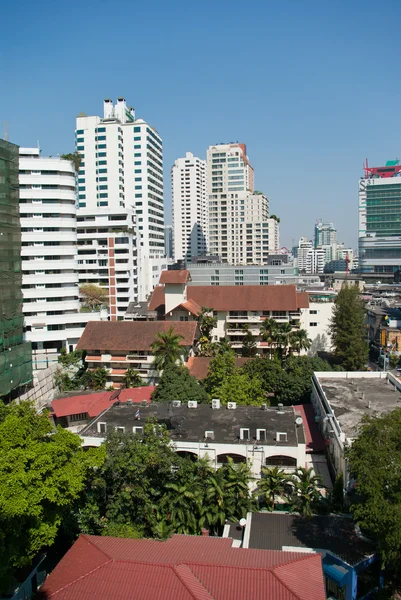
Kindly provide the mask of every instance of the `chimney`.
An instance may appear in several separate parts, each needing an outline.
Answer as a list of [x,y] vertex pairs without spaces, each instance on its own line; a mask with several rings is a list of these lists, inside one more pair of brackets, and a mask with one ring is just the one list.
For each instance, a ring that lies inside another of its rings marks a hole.
[[277,408],[278,408],[277,413],[280,414],[284,414],[284,405],[282,403],[278,403]]

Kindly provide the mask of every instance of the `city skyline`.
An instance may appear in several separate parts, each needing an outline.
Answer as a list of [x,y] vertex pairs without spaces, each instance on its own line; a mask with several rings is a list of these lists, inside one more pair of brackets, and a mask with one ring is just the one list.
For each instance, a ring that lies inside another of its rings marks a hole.
[[[123,96],[132,100],[138,114],[156,126],[164,142],[166,223],[171,223],[171,193],[168,174],[175,159],[190,152],[203,159],[208,145],[236,140],[247,145],[249,157],[257,175],[254,185],[270,198],[271,212],[281,217],[283,245],[289,246],[303,234],[311,235],[314,222],[323,213],[326,220],[341,224],[342,238],[347,245],[357,246],[358,222],[358,178],[363,175],[362,164],[367,156],[371,165],[380,165],[400,155],[401,130],[396,118],[382,118],[396,113],[401,97],[401,85],[394,73],[394,60],[399,50],[398,27],[401,4],[390,0],[391,19],[387,19],[385,31],[377,27],[377,10],[373,2],[340,3],[329,7],[313,1],[290,8],[255,1],[247,13],[239,2],[231,3],[229,16],[224,6],[213,4],[213,19],[209,10],[197,13],[182,11],[179,1],[168,5],[157,1],[150,7],[135,7],[136,22],[119,16],[133,6],[123,1],[120,13],[114,12],[108,1],[98,4],[95,12],[89,3],[72,2],[67,15],[45,0],[35,7],[24,0],[16,5],[10,5],[6,14],[1,59],[4,85],[10,91],[0,99],[0,126],[2,135],[7,121],[8,139],[24,147],[36,146],[38,138],[44,155],[55,155],[74,150],[73,128],[77,113],[99,114],[101,98]],[[219,67],[217,42],[225,32],[230,40],[241,40],[241,52],[236,52]],[[116,52],[135,57],[135,70],[127,69],[128,62],[116,58]],[[15,44],[12,23],[19,22],[22,42]],[[86,43],[71,44],[71,31],[77,39]],[[104,52],[104,39],[114,51]]]

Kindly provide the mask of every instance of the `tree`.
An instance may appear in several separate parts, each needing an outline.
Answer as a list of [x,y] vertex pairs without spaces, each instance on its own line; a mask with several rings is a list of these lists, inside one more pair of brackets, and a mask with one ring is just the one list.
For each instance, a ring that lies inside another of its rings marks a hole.
[[238,521],[242,518],[246,517],[247,513],[252,510],[254,506],[253,499],[250,493],[250,485],[252,478],[250,468],[247,463],[241,463],[235,464],[231,458],[228,458],[228,462],[219,469],[224,477],[224,489],[226,518],[231,521],[234,520]]
[[311,516],[315,507],[322,498],[319,488],[323,488],[322,479],[320,476],[315,474],[312,468],[298,467],[293,479],[294,487],[294,492],[292,504],[293,508],[305,516]]
[[228,352],[232,352],[232,349],[231,344],[229,338],[225,337],[221,338],[220,338],[218,342],[214,344],[214,354],[224,354]]
[[86,479],[95,466],[99,467],[104,459],[104,449],[93,449],[84,453],[79,437],[60,427],[54,430],[47,413],[38,414],[33,406],[27,402],[7,404],[0,403],[0,581],[4,583],[12,568],[29,565],[32,559],[44,548],[52,545],[65,515],[69,510],[84,488]]
[[291,351],[292,344],[293,326],[289,323],[278,323],[276,331],[276,343],[281,357],[286,356],[288,351]]
[[241,352],[242,356],[247,357],[255,357],[257,353],[257,344],[248,324],[243,328],[246,332],[244,337]]
[[400,436],[401,426],[401,409],[397,409],[382,416],[372,417],[365,416],[360,427],[358,436],[353,442],[347,453],[347,457],[349,464],[349,471],[356,480],[356,493],[351,508],[354,517],[365,532],[376,539],[384,564],[399,571],[401,563],[401,440]]
[[200,311],[196,317],[198,324],[200,333],[199,348],[199,356],[212,356],[211,334],[213,330],[217,325],[217,317],[213,316],[213,308],[205,307],[201,307]]
[[88,371],[89,387],[96,390],[103,389],[106,387],[107,380],[109,376],[108,370],[104,367],[99,367],[92,371]]
[[126,370],[126,371],[123,377],[123,387],[126,388],[132,388],[139,387],[143,385],[143,381],[139,374],[136,370],[131,367]]
[[336,299],[333,311],[333,315],[330,327],[332,338],[332,342],[335,349],[334,353],[336,358],[345,370],[352,371],[364,370],[368,357],[368,346],[365,340],[366,332],[364,303],[360,296],[359,288],[355,285],[345,285],[344,283]]
[[102,306],[107,306],[109,303],[108,293],[108,289],[97,285],[88,283],[80,286],[79,291],[81,298],[82,303],[84,307],[88,308],[92,311],[98,310]]
[[84,351],[75,350],[68,353],[65,347],[61,347],[58,362],[64,367],[81,367],[82,369],[84,357]]
[[183,365],[168,365],[163,371],[158,385],[152,395],[152,400],[156,402],[167,402],[175,400],[179,400],[185,402],[192,400],[202,403],[208,403],[208,396],[206,391],[197,381],[195,377],[191,376],[188,369]]
[[283,470],[276,467],[262,467],[262,475],[255,492],[256,495],[262,495],[268,509],[270,510],[274,510],[277,499],[284,496],[286,492],[286,486],[288,486],[291,480],[290,476]]
[[82,161],[82,156],[79,152],[75,152],[73,153],[69,153],[61,155],[62,159],[71,161],[73,164],[76,172],[78,172]]
[[164,370],[167,366],[176,364],[180,360],[184,353],[184,348],[180,345],[180,341],[184,339],[182,335],[173,333],[175,328],[171,327],[165,332],[157,333],[156,338],[151,345],[151,349],[154,356],[153,364],[154,368],[160,371]]
[[211,397],[217,397],[215,394],[225,380],[233,375],[236,369],[235,364],[236,360],[234,352],[231,349],[222,353],[218,352],[210,361],[208,373],[204,383],[206,389]]
[[302,350],[309,350],[312,344],[312,342],[307,333],[305,329],[297,329],[291,333],[290,339],[291,345],[294,351],[300,355]]
[[265,318],[260,328],[260,333],[263,340],[269,344],[270,358],[272,357],[272,353],[274,345],[277,340],[277,333],[278,325],[275,320],[270,318]]
[[251,378],[237,369],[234,373],[224,379],[224,380],[218,388],[213,391],[214,397],[219,398],[223,404],[227,404],[227,402],[235,402],[241,405],[260,405],[266,401],[261,382],[258,377]]

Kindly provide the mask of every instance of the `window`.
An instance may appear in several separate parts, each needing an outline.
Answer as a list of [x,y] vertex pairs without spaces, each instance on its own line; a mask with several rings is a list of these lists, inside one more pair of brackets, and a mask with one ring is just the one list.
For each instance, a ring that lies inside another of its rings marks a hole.
[[133,429],[133,433],[136,434],[142,435],[143,433],[143,427],[141,426],[134,426]]
[[250,432],[249,428],[241,428],[240,431],[240,439],[243,440],[250,440]]
[[287,433],[285,432],[277,432],[276,437],[276,441],[279,442],[287,442]]
[[315,327],[319,324],[316,322],[310,322],[309,325],[311,327]]
[[88,413],[78,413],[80,414],[76,414],[70,415],[70,419],[69,417],[70,422],[74,421],[78,421],[85,420],[88,418]]
[[107,424],[104,422],[99,422],[97,425],[97,429],[98,433],[106,433],[107,428]]
[[102,133],[106,132],[106,128],[104,127],[98,127],[97,130],[98,133]]
[[189,320],[188,316],[180,316],[180,321],[187,321]]
[[256,439],[259,441],[265,441],[266,439],[266,430],[264,429],[257,429],[256,432]]
[[215,431],[209,430],[207,431],[205,431],[205,439],[213,440],[215,439],[214,432]]
[[125,427],[123,426],[117,426],[116,429],[117,432],[124,433],[125,431]]
[[318,314],[318,311],[316,310],[310,310],[310,312],[309,310],[310,314]]
[[137,133],[141,131],[139,130],[141,130],[139,126],[135,126],[134,129],[134,133]]

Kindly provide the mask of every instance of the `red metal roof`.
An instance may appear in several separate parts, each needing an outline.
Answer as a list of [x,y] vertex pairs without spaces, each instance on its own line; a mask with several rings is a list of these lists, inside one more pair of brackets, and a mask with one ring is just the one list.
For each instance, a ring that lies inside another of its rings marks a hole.
[[315,413],[311,404],[294,405],[294,412],[302,417],[306,440],[306,453],[315,452],[323,452],[325,449],[325,444],[324,439],[317,426],[315,419]]
[[[193,375],[196,379],[201,380],[205,379],[208,373],[211,357],[197,357],[193,356],[188,358],[187,367],[191,375]],[[235,367],[240,367],[250,360],[253,360],[253,358],[247,357],[236,357],[235,362]]]
[[190,274],[188,270],[166,270],[161,272],[159,283],[162,284],[185,284],[188,280],[190,278]]
[[176,535],[164,542],[153,540],[141,540],[81,535],[47,579],[41,589],[41,595],[47,599],[68,600],[106,600],[117,598],[121,600],[171,600],[241,600],[248,598],[259,600],[326,600],[320,554],[313,554],[233,548],[231,539]]
[[88,413],[89,417],[93,417],[97,416],[104,410],[108,408],[117,401],[125,402],[129,399],[135,403],[139,403],[145,400],[150,403],[151,395],[155,389],[155,386],[142,386],[144,387],[121,389],[117,396],[115,392],[103,392],[73,396],[56,399],[52,401],[52,408],[56,417],[62,417],[84,413]]

